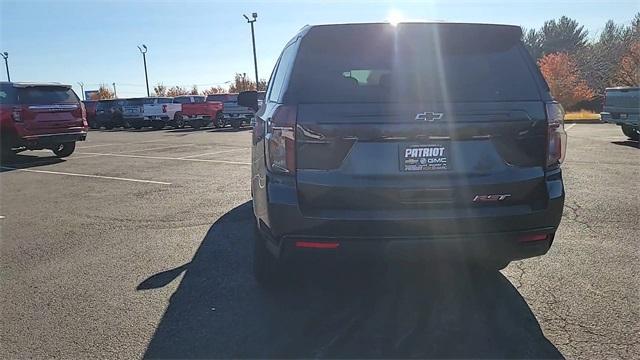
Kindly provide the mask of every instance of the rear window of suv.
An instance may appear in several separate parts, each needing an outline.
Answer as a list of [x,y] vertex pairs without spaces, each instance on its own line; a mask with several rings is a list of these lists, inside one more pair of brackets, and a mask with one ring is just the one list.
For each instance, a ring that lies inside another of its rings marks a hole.
[[314,27],[303,38],[294,64],[292,80],[288,88],[288,96],[302,103],[348,102],[468,101],[475,102],[540,100],[536,81],[530,69],[520,43],[520,30],[516,27],[460,24],[401,24],[396,27],[385,24],[362,24],[356,25],[322,26]]
[[17,97],[20,104],[39,105],[64,104],[75,104],[79,103],[79,100],[75,93],[70,88],[58,86],[30,86],[25,88],[20,87],[16,88]]

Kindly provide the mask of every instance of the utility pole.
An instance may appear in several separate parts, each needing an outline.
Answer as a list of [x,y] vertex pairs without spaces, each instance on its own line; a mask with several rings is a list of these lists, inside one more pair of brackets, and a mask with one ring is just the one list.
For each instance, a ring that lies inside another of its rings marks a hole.
[[143,59],[145,74],[146,85],[147,93],[148,98],[150,95],[147,70],[146,58],[146,54],[148,50],[146,45],[142,44],[142,47],[138,46],[139,49],[143,56]]
[[78,84],[81,88],[82,97],[83,101],[86,100],[85,97],[84,87],[84,83],[82,82],[78,82]]
[[117,98],[116,83],[114,82],[112,83],[114,92],[114,97]]
[[1,54],[4,59],[6,71],[7,79],[8,82],[11,82],[9,71],[8,62],[8,52],[4,51],[6,52],[1,53]]
[[256,51],[255,39],[254,30],[254,24],[257,20],[258,13],[254,12],[253,14],[252,12],[252,19],[250,19],[247,15],[243,15],[243,16],[251,26],[251,32],[252,40],[253,52],[254,64],[255,76],[256,92],[258,89],[258,85],[259,81],[258,74],[257,60]]

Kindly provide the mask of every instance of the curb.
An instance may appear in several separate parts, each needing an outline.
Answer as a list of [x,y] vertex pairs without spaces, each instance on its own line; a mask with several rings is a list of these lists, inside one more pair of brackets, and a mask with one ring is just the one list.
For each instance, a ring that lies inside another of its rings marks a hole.
[[603,124],[605,123],[600,120],[566,120],[565,118],[564,123],[569,124]]

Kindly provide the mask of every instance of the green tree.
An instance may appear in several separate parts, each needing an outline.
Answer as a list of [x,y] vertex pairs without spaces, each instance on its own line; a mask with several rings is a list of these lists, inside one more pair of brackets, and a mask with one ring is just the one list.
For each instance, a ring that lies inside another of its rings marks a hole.
[[522,40],[525,47],[533,58],[537,61],[543,54],[543,37],[541,31],[536,31],[535,29],[531,29],[527,30],[523,29],[523,35]]
[[588,33],[577,21],[562,15],[561,19],[546,21],[540,30],[542,34],[542,53],[543,55],[561,52],[574,53],[586,46]]

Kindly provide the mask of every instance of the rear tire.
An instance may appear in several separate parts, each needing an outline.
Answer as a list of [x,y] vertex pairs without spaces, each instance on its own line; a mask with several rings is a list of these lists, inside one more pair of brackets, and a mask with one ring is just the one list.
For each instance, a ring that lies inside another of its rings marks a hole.
[[112,130],[114,128],[113,124],[107,124],[103,127],[105,127],[105,130]]
[[180,129],[185,127],[185,123],[183,115],[181,113],[177,112],[174,116],[174,122],[177,128],[181,128]]
[[640,135],[640,129],[627,125],[623,125],[621,126],[623,134],[625,135],[629,138],[634,141],[639,141]]
[[240,129],[240,128],[242,124],[242,120],[232,120],[231,122],[232,128],[236,130]]
[[55,155],[60,158],[68,157],[69,156],[74,152],[76,144],[75,142],[69,142],[65,143],[57,144],[52,150]]
[[9,161],[13,159],[17,153],[17,151],[13,150],[10,146],[6,146],[4,140],[1,148],[0,151],[0,161],[5,162],[5,161]]
[[256,225],[254,225],[254,250],[253,267],[254,277],[259,284],[268,288],[273,288],[278,286],[281,282],[283,270],[282,262],[270,253],[266,246],[266,239],[265,239]]
[[217,128],[222,128],[226,126],[224,116],[223,114],[219,112],[214,120],[214,127]]

